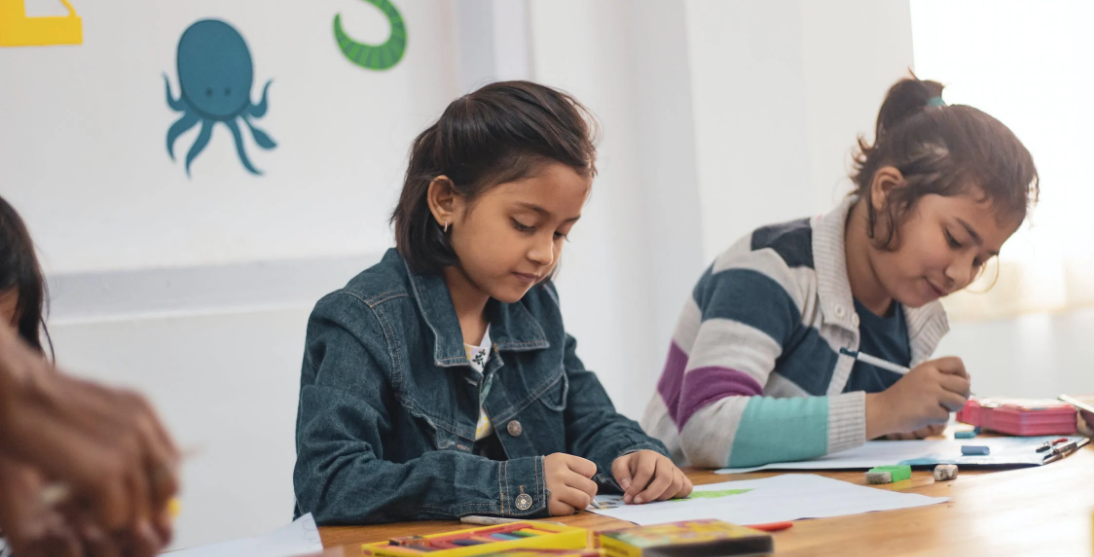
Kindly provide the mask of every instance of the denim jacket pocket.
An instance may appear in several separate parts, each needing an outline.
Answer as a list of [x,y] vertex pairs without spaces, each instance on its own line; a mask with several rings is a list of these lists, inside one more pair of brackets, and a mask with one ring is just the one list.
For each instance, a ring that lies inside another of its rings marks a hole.
[[551,410],[556,412],[560,412],[564,411],[566,407],[569,388],[569,380],[564,368],[560,374],[560,380],[546,388],[538,398],[539,402]]

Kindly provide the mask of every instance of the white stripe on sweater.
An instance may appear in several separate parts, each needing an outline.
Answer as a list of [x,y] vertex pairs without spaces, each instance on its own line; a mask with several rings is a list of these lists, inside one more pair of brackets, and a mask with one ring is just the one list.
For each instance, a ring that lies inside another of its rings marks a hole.
[[689,295],[682,311],[673,335],[673,340],[679,349],[689,356],[698,335],[701,322],[701,310],[697,304],[693,296]]
[[761,387],[766,384],[774,363],[781,353],[781,345],[765,333],[747,324],[727,319],[708,319],[701,324],[692,352],[693,356],[687,361],[686,372],[705,367],[717,366],[742,372],[753,378]]
[[738,427],[725,427],[721,424],[740,424],[742,417],[751,397],[732,396],[721,399],[697,411],[680,432],[680,445],[687,461],[694,466],[712,468],[719,468],[727,465]]

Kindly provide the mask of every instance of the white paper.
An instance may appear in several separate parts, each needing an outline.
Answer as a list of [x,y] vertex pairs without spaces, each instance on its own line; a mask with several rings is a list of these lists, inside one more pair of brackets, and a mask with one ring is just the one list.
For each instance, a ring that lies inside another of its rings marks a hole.
[[290,524],[273,531],[263,536],[219,543],[161,554],[167,557],[299,557],[323,553],[323,548],[318,529],[311,513],[302,516]]
[[[769,469],[796,470],[870,469],[877,466],[905,464],[916,466],[926,466],[938,464],[957,464],[961,466],[992,466],[1011,465],[1038,466],[1042,464],[1046,453],[1038,453],[1037,449],[1045,442],[1057,439],[1062,436],[1043,436],[1039,437],[990,437],[956,440],[870,441],[859,447],[805,461],[774,463],[758,467],[723,469],[715,472],[720,474],[743,473]],[[983,456],[963,456],[961,450],[962,445],[988,446],[991,454]],[[1083,437],[1069,436],[1070,440],[1079,441]]]
[[695,491],[750,490],[744,493],[715,497],[653,503],[642,505],[619,505],[621,496],[599,496],[595,499],[604,506],[603,510],[588,509],[593,512],[645,526],[686,520],[717,519],[740,525],[750,525],[810,518],[820,518],[917,507],[946,502],[950,498],[935,498],[862,486],[811,474],[787,474],[761,479],[717,483],[695,487]]

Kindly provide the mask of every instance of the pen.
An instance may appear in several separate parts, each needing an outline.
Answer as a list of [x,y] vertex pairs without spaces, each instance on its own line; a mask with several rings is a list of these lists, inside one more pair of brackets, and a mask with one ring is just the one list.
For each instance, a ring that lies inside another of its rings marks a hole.
[[[893,363],[872,355],[856,350],[851,350],[845,347],[841,347],[839,351],[842,355],[848,356],[878,368],[894,372],[900,374],[907,374],[910,370],[910,368]],[[976,396],[970,390],[969,396]]]
[[906,374],[911,370],[908,368],[856,350],[851,350],[845,347],[841,347],[839,351],[842,354],[871,365],[878,368],[894,372],[900,374]]

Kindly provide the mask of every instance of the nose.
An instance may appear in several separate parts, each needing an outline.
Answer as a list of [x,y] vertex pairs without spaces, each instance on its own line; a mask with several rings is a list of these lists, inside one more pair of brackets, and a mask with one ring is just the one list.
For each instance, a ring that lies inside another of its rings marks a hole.
[[554,247],[554,236],[553,231],[536,235],[527,253],[527,258],[538,266],[543,267],[549,266],[553,263],[555,258]]
[[975,277],[977,269],[972,265],[976,254],[971,254],[966,257],[955,257],[947,267],[945,271],[945,275],[949,282],[946,286],[955,290],[959,290],[964,288],[970,284]]

